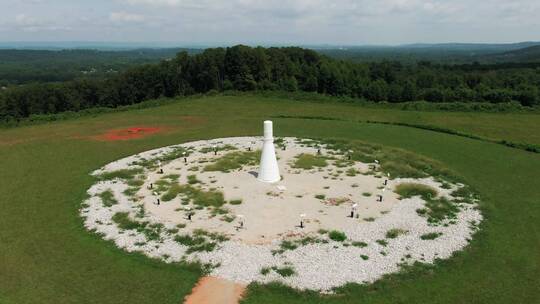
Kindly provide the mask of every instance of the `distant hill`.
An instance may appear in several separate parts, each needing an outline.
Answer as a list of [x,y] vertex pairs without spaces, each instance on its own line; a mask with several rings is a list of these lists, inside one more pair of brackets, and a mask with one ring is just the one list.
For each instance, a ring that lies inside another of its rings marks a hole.
[[514,50],[501,53],[489,55],[484,56],[482,61],[503,62],[515,62],[519,63],[532,62],[540,62],[540,45],[536,45]]
[[514,62],[521,63],[538,61],[539,56],[538,51],[540,47],[540,42],[519,42],[521,43],[498,44],[458,43],[428,44],[413,44],[394,46],[367,46],[319,47],[311,47],[321,53],[334,58],[354,61],[359,62],[382,61],[387,60],[413,63],[420,61],[428,61],[447,64],[467,64],[475,62],[486,63],[501,63]]

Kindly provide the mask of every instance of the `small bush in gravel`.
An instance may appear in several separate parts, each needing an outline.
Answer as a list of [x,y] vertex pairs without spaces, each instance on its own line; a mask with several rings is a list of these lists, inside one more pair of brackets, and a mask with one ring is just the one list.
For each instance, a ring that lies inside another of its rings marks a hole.
[[386,247],[388,244],[389,243],[385,240],[380,239],[375,241],[377,242],[377,243],[382,246]]
[[408,231],[401,229],[391,229],[386,232],[386,238],[394,239],[401,235],[408,233]]
[[328,232],[328,230],[323,229],[319,229],[317,232],[320,234],[327,234]]
[[361,255],[360,257],[364,260],[368,260],[369,258],[369,256],[365,255]]
[[368,244],[364,242],[360,242],[357,241],[353,242],[352,241],[352,246],[363,248],[368,246]]
[[256,165],[260,159],[261,151],[247,152],[243,152],[235,151],[227,154],[214,161],[214,163],[205,166],[203,170],[207,172],[218,171],[222,172],[227,173],[233,170],[240,169],[246,165]]
[[422,197],[422,199],[427,200],[431,199],[437,196],[437,191],[433,188],[429,186],[421,184],[413,183],[403,183],[396,186],[395,192],[403,198],[410,198],[416,196]]
[[345,241],[347,238],[346,234],[343,232],[335,230],[333,230],[328,233],[329,238],[334,241],[341,242]]
[[129,214],[126,212],[120,212],[113,215],[112,220],[117,224],[120,229],[128,230],[140,228],[144,227],[148,223],[142,223],[132,220],[129,218]]
[[260,271],[260,272],[262,275],[266,275],[270,273],[271,269],[270,267],[263,267]]
[[288,277],[293,275],[296,273],[294,269],[292,267],[288,266],[283,267],[279,268],[275,266],[271,268],[277,273],[283,277]]
[[323,194],[318,194],[314,196],[316,197],[315,198],[320,200],[324,200],[326,196]]
[[227,223],[231,223],[233,220],[234,222],[235,216],[228,215],[224,215],[226,216],[221,217],[221,220],[227,222]]
[[357,169],[353,168],[349,168],[346,172],[346,175],[352,177],[353,177],[360,173]]
[[105,207],[110,207],[114,205],[118,204],[118,202],[115,198],[112,191],[109,189],[99,194],[100,199],[101,197],[102,202]]
[[375,218],[371,217],[366,218],[362,219],[367,222],[374,222],[375,220]]
[[286,250],[293,250],[297,248],[298,246],[293,242],[288,240],[284,240],[280,243],[280,247],[283,251]]
[[143,173],[143,169],[139,168],[136,168],[132,169],[125,169],[109,172],[104,173],[96,177],[100,180],[112,180],[117,178],[120,179],[129,180],[133,179],[136,175]]
[[242,199],[239,199],[235,200],[231,200],[229,203],[229,204],[234,205],[238,205],[242,204],[243,200],[242,202]]
[[200,180],[198,180],[196,175],[191,175],[187,176],[188,185],[189,184],[191,185],[200,183]]
[[304,169],[309,170],[314,168],[315,167],[325,167],[328,165],[325,157],[310,154],[302,153],[304,154],[297,155],[295,160],[294,161],[291,166],[293,168]]
[[365,197],[371,197],[372,195],[372,193],[366,192],[365,192],[361,194]]
[[425,240],[432,240],[436,239],[442,235],[442,233],[438,232],[434,232],[430,233],[424,234],[420,236],[420,239]]

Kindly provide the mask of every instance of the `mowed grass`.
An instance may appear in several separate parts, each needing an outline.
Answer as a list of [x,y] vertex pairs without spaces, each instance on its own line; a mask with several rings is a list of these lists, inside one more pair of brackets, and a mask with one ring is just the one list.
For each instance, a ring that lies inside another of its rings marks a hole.
[[[449,260],[439,262],[436,268],[416,267],[368,286],[351,285],[341,289],[339,296],[323,296],[309,292],[300,292],[278,285],[251,285],[243,303],[533,303],[540,298],[540,236],[540,191],[537,185],[540,175],[540,155],[485,142],[406,127],[357,123],[366,119],[384,119],[415,123],[424,121],[473,134],[522,142],[539,143],[540,116],[519,114],[428,113],[370,109],[338,104],[321,104],[252,97],[217,97],[181,101],[163,107],[89,117],[57,123],[0,131],[0,303],[180,303],[202,274],[199,267],[164,263],[136,254],[129,254],[84,229],[78,211],[88,189],[95,180],[87,174],[108,162],[150,149],[192,140],[231,136],[258,135],[262,132],[262,120],[271,116],[286,115],[340,116],[350,121],[291,119],[274,119],[276,136],[288,136],[355,139],[402,148],[440,161],[463,176],[481,195],[486,218],[470,247]],[[95,141],[89,137],[111,129],[119,129],[138,125],[167,127],[163,133],[137,140],[114,142]]]

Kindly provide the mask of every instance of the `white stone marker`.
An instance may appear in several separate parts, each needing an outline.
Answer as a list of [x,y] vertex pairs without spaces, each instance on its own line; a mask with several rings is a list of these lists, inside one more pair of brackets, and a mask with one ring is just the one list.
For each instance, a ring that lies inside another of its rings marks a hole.
[[273,126],[272,121],[264,121],[264,133],[263,146],[259,170],[258,175],[258,180],[262,182],[271,183],[278,182],[281,178],[276,157],[274,145],[273,140]]

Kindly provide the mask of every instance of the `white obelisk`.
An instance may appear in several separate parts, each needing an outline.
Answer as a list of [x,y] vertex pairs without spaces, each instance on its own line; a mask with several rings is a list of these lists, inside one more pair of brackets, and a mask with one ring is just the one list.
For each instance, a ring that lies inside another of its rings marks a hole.
[[264,121],[264,133],[263,146],[258,176],[258,180],[264,182],[271,183],[278,182],[281,178],[276,157],[274,145],[273,140],[273,125],[272,121]]

